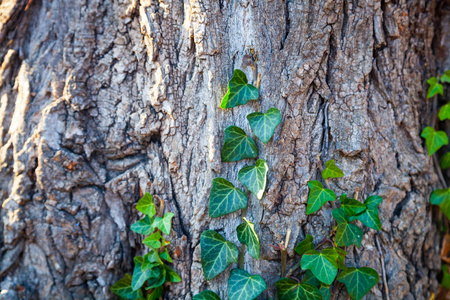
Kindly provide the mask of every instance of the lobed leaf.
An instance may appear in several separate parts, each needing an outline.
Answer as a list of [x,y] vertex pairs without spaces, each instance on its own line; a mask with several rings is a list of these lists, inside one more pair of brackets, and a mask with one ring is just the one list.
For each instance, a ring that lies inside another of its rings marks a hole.
[[111,287],[111,292],[112,292],[120,297],[127,299],[133,299],[142,298],[143,294],[141,289],[135,290],[133,290],[131,285],[132,283],[132,276],[128,274],[125,274],[125,277],[119,280],[113,285]]
[[219,217],[236,211],[247,207],[247,195],[239,189],[235,188],[232,183],[223,178],[219,177],[213,179],[212,186],[210,194],[209,213],[210,217],[213,218]]
[[266,284],[261,276],[257,275],[250,276],[249,273],[244,270],[240,269],[233,269],[228,280],[228,296],[230,300],[252,300],[259,296],[266,288]]
[[443,157],[441,161],[441,164],[440,165],[442,169],[446,169],[450,167],[450,152],[447,152]]
[[266,186],[268,167],[264,159],[257,159],[255,166],[248,166],[244,167],[239,171],[238,176],[239,181],[259,199],[261,199],[264,193]]
[[237,234],[237,236],[240,243],[245,244],[247,245],[247,249],[250,255],[256,259],[259,259],[260,253],[260,244],[258,236],[255,231],[254,228],[254,224],[249,221],[244,217],[243,220],[245,221],[236,228]]
[[270,108],[265,114],[260,112],[255,112],[248,115],[247,118],[249,122],[251,128],[254,133],[263,143],[267,144],[272,137],[277,126],[281,121],[281,115],[280,111],[276,108]]
[[150,278],[147,282],[148,286],[147,285],[146,290],[153,289],[151,288],[156,288],[163,285],[166,279],[166,269],[164,265],[161,265],[158,267],[160,271],[160,275],[158,277],[154,277]]
[[438,94],[444,95],[443,94],[443,88],[442,84],[439,83],[437,78],[436,77],[432,77],[426,82],[430,85],[429,86],[427,94],[427,98],[430,98]]
[[382,203],[382,197],[378,196],[369,196],[364,202],[366,209],[364,212],[356,216],[356,219],[360,221],[366,226],[371,228],[375,230],[380,230],[381,228],[381,222],[379,218],[379,211],[377,206]]
[[227,93],[222,100],[220,106],[221,109],[230,108],[245,104],[250,100],[257,100],[259,97],[259,93],[258,89],[254,86],[248,83],[245,73],[238,69],[233,71],[233,76],[228,84],[228,89]]
[[304,240],[299,243],[295,248],[294,251],[300,255],[303,255],[306,251],[313,250],[314,250],[314,246],[312,242],[313,242],[313,238],[311,235],[307,234]]
[[310,270],[314,275],[318,279],[322,282],[329,285],[333,282],[337,275],[338,267],[337,260],[338,256],[335,250],[331,248],[325,248],[320,252],[313,250],[308,251],[303,254],[301,261],[301,268],[304,270]]
[[443,288],[448,289],[446,290],[450,289],[450,275],[448,267],[448,265],[444,264],[443,264],[441,268],[443,275],[443,277],[440,284]]
[[447,119],[450,119],[450,103],[448,103],[444,105],[440,108],[438,115],[440,120],[443,121]]
[[166,276],[165,281],[168,282],[172,282],[176,283],[177,282],[181,282],[181,278],[174,270],[169,267],[165,265],[163,265],[166,270]]
[[245,131],[240,128],[236,126],[230,126],[225,129],[225,139],[221,154],[221,158],[223,162],[229,162],[238,161],[242,159],[251,158],[255,158],[258,154],[258,150],[256,145],[253,139],[246,135]]
[[154,266],[158,266],[163,263],[161,260],[157,251],[152,249],[149,253],[145,254],[143,257],[142,268],[141,266],[142,271],[146,271],[147,270],[156,267]]
[[203,291],[199,294],[195,295],[193,298],[193,300],[221,300],[219,296],[214,292],[209,290],[204,290],[206,291]]
[[309,284],[303,283],[299,283],[292,279],[286,278],[282,278],[275,283],[279,300],[322,300],[322,296],[317,288]]
[[344,174],[342,170],[338,167],[335,165],[335,161],[334,160],[330,160],[325,163],[325,168],[322,172],[322,176],[324,180],[327,180],[329,178],[338,178],[344,176]]
[[153,289],[147,296],[146,300],[156,300],[162,297],[163,287],[164,286],[160,286],[158,287]]
[[138,234],[147,235],[151,234],[154,230],[155,228],[153,227],[151,218],[150,218],[146,215],[145,217],[139,220],[131,226],[131,230]]
[[448,70],[441,76],[440,81],[443,83],[450,83],[450,70]]
[[355,300],[359,300],[363,298],[379,281],[379,277],[378,273],[374,270],[366,267],[358,268],[348,268],[347,270],[343,270],[338,277],[337,280],[345,285],[349,294],[351,298]]
[[340,201],[341,207],[347,214],[349,216],[353,216],[358,214],[362,212],[366,209],[366,205],[362,203],[355,199],[348,198],[345,193],[340,196]]
[[169,212],[165,214],[163,218],[159,217],[156,217],[154,221],[153,225],[158,228],[164,233],[168,235],[169,235],[171,230],[171,226],[172,218],[175,216],[174,213]]
[[361,246],[362,236],[363,236],[363,232],[357,225],[345,222],[338,225],[336,233],[336,237],[335,239],[336,245],[341,246],[349,246],[353,244],[359,247]]
[[161,241],[160,243],[161,237],[162,237],[160,232],[158,231],[157,231],[143,240],[143,244],[144,244],[153,249],[157,249],[161,247]]
[[444,215],[448,218],[450,218],[450,188],[448,189],[439,189],[435,190],[432,192],[430,200],[431,204],[435,205],[439,205],[440,209]]
[[443,131],[435,131],[434,128],[430,127],[425,127],[421,134],[421,137],[425,138],[429,155],[430,156],[433,154],[443,146],[448,144],[448,139],[447,134]]
[[232,243],[225,240],[220,234],[213,230],[206,230],[201,235],[201,261],[206,280],[210,280],[215,277],[222,272],[227,268],[229,264],[237,262],[238,256],[238,248]]
[[168,248],[164,248],[163,252],[160,253],[160,258],[165,260],[170,263],[172,262],[172,260],[167,249]]
[[133,273],[132,282],[131,286],[134,291],[140,289],[147,279],[152,278],[157,278],[160,274],[159,268],[158,267],[142,271],[143,257],[137,256],[135,258],[134,256],[134,261],[135,265]]
[[331,201],[335,201],[336,197],[334,192],[329,189],[324,189],[322,184],[318,181],[308,181],[308,185],[310,189],[308,196],[307,206],[306,210],[306,214],[311,214],[319,210],[326,202]]
[[329,300],[331,297],[331,292],[329,287],[327,286],[321,286],[319,290],[319,291],[322,296],[322,300]]
[[138,202],[136,206],[136,209],[146,215],[150,218],[152,218],[155,214],[156,211],[155,206],[153,202],[153,197],[149,193],[145,193],[145,194]]

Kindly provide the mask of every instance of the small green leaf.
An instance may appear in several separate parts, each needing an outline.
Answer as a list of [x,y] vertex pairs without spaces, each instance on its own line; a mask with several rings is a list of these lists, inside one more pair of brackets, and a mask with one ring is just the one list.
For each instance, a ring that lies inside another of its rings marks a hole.
[[430,202],[434,205],[439,205],[442,212],[447,218],[450,218],[450,189],[437,189],[432,192]]
[[422,132],[421,137],[425,138],[429,155],[430,156],[433,154],[443,146],[448,144],[448,139],[447,134],[443,131],[435,131],[434,128],[430,127],[425,127],[423,131]]
[[437,78],[435,77],[431,77],[427,82],[429,85],[428,93],[427,94],[427,98],[430,98],[438,94],[444,95],[443,94],[443,88],[442,84],[439,83]]
[[139,220],[131,226],[131,230],[138,234],[147,235],[151,234],[154,230],[155,229],[152,225],[152,220],[146,215],[145,217]]
[[276,108],[271,108],[264,114],[260,112],[256,112],[252,113],[247,116],[250,126],[252,130],[255,134],[263,143],[267,144],[273,135],[276,127],[281,121],[281,115],[280,111]]
[[147,285],[146,290],[153,289],[151,288],[156,288],[163,285],[166,279],[166,269],[164,265],[161,265],[159,266],[160,274],[158,277],[154,278],[150,278],[147,282],[148,286]]
[[157,249],[161,247],[161,241],[160,243],[161,235],[159,231],[157,231],[143,240],[143,243],[149,247],[153,249]]
[[446,289],[450,289],[450,274],[449,272],[448,265],[444,265],[446,264],[442,265],[442,269],[443,277],[441,282],[441,286]]
[[366,209],[366,205],[362,203],[355,199],[348,198],[345,193],[340,196],[340,200],[341,208],[348,214],[346,215],[350,216],[356,215],[362,212]]
[[383,199],[381,196],[375,195],[371,195],[373,196],[369,196],[364,202],[365,205],[369,207],[376,207],[380,204],[382,203]]
[[294,280],[287,278],[282,278],[275,283],[279,300],[322,300],[322,296],[317,288],[309,284],[303,283],[298,283]]
[[348,268],[347,270],[343,270],[338,277],[337,280],[345,285],[350,296],[354,300],[359,300],[371,290],[379,281],[379,277],[378,273],[374,270],[366,267],[358,268]]
[[164,286],[160,286],[158,287],[153,289],[147,296],[146,300],[156,300],[162,297],[163,287]]
[[316,287],[319,287],[321,285],[321,281],[316,278],[311,271],[312,270],[307,270],[303,278],[302,283],[306,283]]
[[242,168],[239,172],[238,177],[239,181],[259,199],[261,199],[264,193],[266,186],[268,167],[264,159],[257,159],[255,166],[247,166]]
[[230,300],[252,300],[259,296],[266,288],[266,284],[261,276],[257,275],[250,276],[249,273],[244,270],[240,269],[233,269],[228,280],[228,296]]
[[322,184],[318,181],[308,181],[308,185],[310,189],[307,203],[306,214],[311,214],[319,210],[326,202],[330,201],[334,201],[336,198],[335,194],[332,190],[328,189],[324,189]]
[[142,290],[139,289],[135,291],[133,290],[131,285],[132,283],[132,276],[128,274],[125,274],[125,277],[119,280],[113,285],[111,287],[111,292],[112,292],[120,297],[127,299],[133,299],[142,298],[143,296]]
[[312,242],[313,242],[313,238],[311,235],[307,234],[304,240],[299,243],[295,248],[294,251],[300,255],[303,255],[306,251],[313,250],[314,250],[314,246]]
[[132,282],[131,286],[134,291],[140,289],[147,279],[154,277],[158,277],[160,275],[159,272],[158,268],[146,270],[147,271],[142,271],[143,257],[137,256],[135,258],[134,256],[134,261],[135,265],[133,273]]
[[440,120],[443,121],[447,119],[450,119],[450,103],[448,103],[446,104],[440,108],[438,115]]
[[365,226],[369,227],[375,230],[380,230],[381,228],[381,222],[379,218],[379,213],[378,208],[377,206],[382,202],[382,198],[379,196],[369,196],[364,202],[366,209],[364,212],[356,216],[356,220],[357,219],[362,222]]
[[199,294],[195,295],[193,298],[193,300],[221,300],[219,296],[214,292],[209,290],[204,290],[206,291],[203,291]]
[[170,264],[172,261],[172,260],[167,249],[168,248],[164,248],[163,252],[160,253],[160,258],[165,260],[169,262]]
[[213,230],[206,230],[201,235],[201,261],[206,280],[210,280],[215,277],[222,272],[227,268],[229,264],[237,262],[238,256],[238,248],[232,243],[225,240],[220,234]]
[[327,286],[321,286],[319,290],[320,294],[322,295],[322,299],[325,300],[329,300],[331,297],[331,292],[329,287]]
[[248,245],[247,246],[247,248],[250,255],[256,259],[259,259],[260,253],[260,244],[258,236],[255,231],[254,228],[254,224],[249,221],[244,217],[243,220],[245,221],[236,228],[237,234],[237,236],[240,243]]
[[225,139],[221,154],[221,158],[223,162],[229,162],[238,161],[242,159],[251,158],[255,158],[258,154],[258,150],[256,145],[253,139],[246,135],[245,131],[240,128],[236,126],[230,126],[225,129]]
[[145,193],[145,194],[138,202],[136,206],[136,209],[146,215],[150,218],[154,216],[156,211],[152,196],[148,193]]
[[158,228],[164,233],[168,235],[170,234],[171,228],[171,222],[173,217],[175,216],[174,213],[169,212],[165,214],[163,218],[159,217],[156,217],[154,221],[153,225]]
[[448,70],[441,76],[440,81],[443,83],[450,83],[450,70]]
[[177,282],[181,282],[181,278],[174,270],[169,267],[165,265],[163,265],[166,270],[166,282],[172,282],[176,283]]
[[257,88],[250,84],[249,85],[245,73],[238,69],[233,71],[233,76],[228,84],[228,89],[227,93],[222,100],[220,106],[222,109],[229,108],[245,104],[250,100],[257,100],[259,97],[259,92]]
[[441,165],[440,163],[442,169],[446,169],[450,167],[450,152],[447,152],[443,157],[441,161]]
[[345,210],[342,208],[336,208],[338,209],[333,209],[332,214],[332,215],[338,224],[341,224],[349,222],[349,217]]
[[343,177],[344,175],[343,171],[335,165],[335,161],[334,160],[330,160],[325,163],[325,168],[322,172],[322,176],[324,180],[327,180],[329,178],[336,178]]
[[338,246],[349,246],[353,244],[359,247],[361,246],[362,236],[363,236],[363,232],[357,225],[349,223],[340,223],[337,228],[335,241]]
[[[144,255],[141,269],[144,271],[154,268],[156,266],[158,266],[163,263],[161,260],[157,251],[152,249],[150,252]],[[158,275],[156,276],[159,276],[159,272]]]
[[234,187],[234,185],[225,179],[220,177],[213,179],[210,195],[209,214],[211,218],[219,217],[236,211],[247,207],[247,195],[239,189]]
[[315,277],[320,280],[320,281],[329,285],[333,282],[336,277],[338,269],[337,259],[337,255],[335,250],[331,248],[325,248],[320,252],[313,250],[308,251],[303,254],[301,261],[301,268],[304,270],[311,270]]

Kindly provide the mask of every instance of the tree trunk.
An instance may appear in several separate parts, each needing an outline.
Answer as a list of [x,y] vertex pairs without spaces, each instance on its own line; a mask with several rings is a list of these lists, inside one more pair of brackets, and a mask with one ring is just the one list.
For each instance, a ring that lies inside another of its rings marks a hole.
[[[220,155],[225,127],[234,124],[251,133],[246,114],[276,106],[282,113],[282,121],[268,145],[258,143],[260,155],[269,165],[268,188],[262,201],[250,196],[247,217],[254,222],[262,244],[260,261],[246,255],[245,270],[262,275],[269,287],[260,299],[274,297],[274,282],[280,278],[280,253],[268,245],[283,242],[287,229],[293,230],[288,250],[288,269],[299,260],[292,248],[309,233],[317,242],[330,234],[332,222],[330,205],[314,215],[306,216],[307,181],[319,178],[318,154],[323,161],[334,158],[346,176],[330,182],[335,192],[352,195],[359,189],[359,199],[376,194],[385,198],[379,209],[383,227],[379,234],[366,228],[361,248],[349,248],[349,265],[372,267],[382,274],[381,257],[384,261],[390,299],[428,299],[438,286],[440,236],[433,220],[428,196],[439,180],[419,133],[431,121],[431,111],[426,99],[426,79],[450,65],[448,30],[450,4],[436,1],[268,0],[207,1],[203,0],[130,0],[111,1],[3,0],[0,5],[0,117],[1,261],[0,265],[1,299],[111,299],[110,286],[133,268],[132,256],[143,253],[141,238],[128,228],[139,218],[134,205],[145,190],[165,200],[166,210],[176,213],[170,251],[175,259],[173,265],[184,281],[166,287],[165,299],[188,299],[208,287],[225,299],[228,271],[207,283],[200,264],[200,233],[213,228],[238,245],[235,229],[240,222],[239,212],[213,220],[207,215],[211,180],[219,175],[238,185],[237,172],[249,162],[221,163]],[[260,100],[232,109],[223,110],[218,107],[234,69],[242,69],[252,83],[261,74]],[[386,299],[386,288],[381,280],[365,299]],[[339,292],[339,299],[349,298],[343,288]]]

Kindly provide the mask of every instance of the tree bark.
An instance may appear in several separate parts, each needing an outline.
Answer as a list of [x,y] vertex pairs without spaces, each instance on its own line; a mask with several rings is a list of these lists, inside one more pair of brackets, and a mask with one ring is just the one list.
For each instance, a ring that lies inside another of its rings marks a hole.
[[[236,125],[251,133],[245,116],[256,110],[277,107],[283,116],[271,142],[266,145],[259,143],[260,155],[269,165],[268,188],[262,201],[250,196],[247,218],[254,223],[262,245],[260,261],[246,255],[245,270],[263,276],[269,288],[260,299],[274,297],[274,282],[280,278],[280,253],[268,245],[283,242],[287,229],[292,231],[288,252],[288,269],[299,260],[292,248],[308,234],[313,235],[316,243],[329,235],[333,224],[329,205],[315,215],[306,216],[307,181],[319,178],[318,154],[322,160],[335,159],[346,175],[329,183],[338,194],[359,192],[359,199],[376,194],[385,199],[379,209],[383,227],[379,234],[366,228],[361,248],[349,248],[348,265],[372,267],[382,274],[381,261],[384,257],[390,299],[428,299],[438,288],[440,238],[428,197],[439,181],[419,133],[431,120],[430,104],[426,100],[426,79],[450,66],[448,33],[449,3],[418,0],[373,1],[331,0],[300,1],[290,0],[217,0],[131,0],[107,1],[3,0],[0,5],[0,176],[1,202],[0,299],[111,299],[110,286],[133,268],[133,256],[144,252],[140,238],[128,228],[139,218],[134,205],[146,190],[165,201],[166,210],[176,213],[170,251],[174,257],[173,265],[184,281],[166,287],[165,299],[188,299],[204,289],[212,289],[225,299],[229,271],[206,283],[200,263],[200,234],[207,229],[214,229],[238,245],[235,229],[240,222],[239,212],[213,220],[207,215],[211,180],[219,175],[239,186],[236,173],[249,162],[223,163],[219,160],[225,127]],[[260,100],[232,109],[223,110],[218,107],[235,68],[243,69],[251,83],[261,74]],[[365,299],[386,299],[385,286],[381,280]],[[339,299],[348,299],[345,289],[339,289]],[[379,235],[380,249],[375,243]]]

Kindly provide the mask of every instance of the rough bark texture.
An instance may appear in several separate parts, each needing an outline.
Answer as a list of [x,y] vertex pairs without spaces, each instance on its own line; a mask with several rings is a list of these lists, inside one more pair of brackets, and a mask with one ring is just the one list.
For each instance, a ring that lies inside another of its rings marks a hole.
[[[288,228],[292,229],[288,268],[298,260],[292,248],[307,234],[312,234],[317,242],[329,234],[332,223],[330,206],[311,216],[306,216],[307,181],[320,178],[316,158],[320,152],[322,160],[334,158],[347,175],[330,183],[337,192],[352,194],[358,187],[360,198],[375,194],[382,195],[380,236],[382,254],[377,250],[374,230],[366,230],[361,248],[350,248],[348,264],[370,266],[382,274],[380,256],[384,255],[391,299],[427,299],[437,286],[439,239],[428,197],[438,180],[419,133],[430,120],[430,108],[425,99],[426,79],[437,72],[436,54],[441,68],[449,67],[448,2],[414,0],[377,1],[328,0],[300,1],[288,0],[183,0],[122,0],[118,1],[4,0],[0,2],[0,122],[1,256],[0,271],[1,299],[111,299],[110,286],[133,267],[132,258],[143,251],[139,238],[128,227],[139,218],[133,206],[145,190],[165,200],[167,211],[175,212],[171,249],[176,258],[173,265],[184,280],[167,288],[166,299],[186,299],[208,287],[225,298],[228,272],[207,283],[201,270],[199,238],[202,230],[215,229],[237,244],[235,228],[241,221],[238,213],[211,220],[208,215],[208,201],[212,178],[221,175],[237,185],[237,172],[248,162],[220,163],[220,152],[225,127],[234,124],[251,132],[245,116],[259,107],[256,101],[234,109],[222,110],[218,107],[234,68],[241,68],[253,83],[258,72],[262,75],[260,106],[262,111],[276,106],[284,117],[269,145],[260,144],[260,157],[267,159],[270,169],[267,193],[262,201],[250,197],[247,216],[254,223],[262,241],[262,259],[257,261],[247,255],[245,269],[253,274],[261,274],[270,288],[261,296],[262,300],[274,295],[273,283],[280,277],[280,253],[267,245],[282,242]],[[382,281],[368,294],[367,299],[386,298]],[[338,298],[348,299],[343,288]]]

